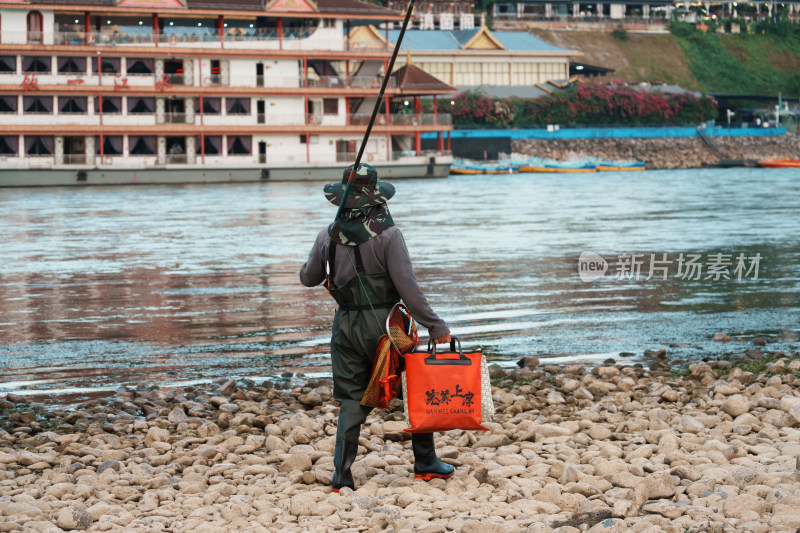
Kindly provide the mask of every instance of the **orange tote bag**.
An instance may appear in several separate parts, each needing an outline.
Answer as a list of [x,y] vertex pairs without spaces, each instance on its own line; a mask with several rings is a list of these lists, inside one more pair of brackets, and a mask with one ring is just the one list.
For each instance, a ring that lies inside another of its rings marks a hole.
[[459,341],[454,338],[451,343],[449,352],[437,353],[435,345],[429,343],[428,352],[409,353],[405,355],[405,389],[408,421],[411,427],[403,431],[411,433],[423,433],[456,429],[469,430],[490,430],[481,424],[482,418],[482,352],[463,353]]

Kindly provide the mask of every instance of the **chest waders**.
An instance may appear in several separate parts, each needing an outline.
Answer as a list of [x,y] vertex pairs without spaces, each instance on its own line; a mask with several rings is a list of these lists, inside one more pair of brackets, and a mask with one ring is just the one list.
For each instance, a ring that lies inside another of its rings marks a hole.
[[[329,247],[327,287],[331,295],[339,305],[334,318],[331,341],[332,368],[334,384],[334,398],[341,403],[338,422],[334,455],[335,472],[332,482],[334,492],[345,486],[354,488],[351,467],[357,455],[358,441],[361,428],[372,408],[360,403],[370,379],[373,361],[377,350],[379,338],[386,333],[384,325],[394,305],[401,300],[388,272],[373,274],[365,274],[359,247],[345,248],[345,252],[353,263],[357,275],[340,287],[336,287],[333,282],[337,244],[330,242]],[[441,462],[435,454],[433,433],[420,434],[415,432],[412,436],[412,446],[415,458],[414,469],[415,477],[428,480],[434,477],[445,478],[452,476],[454,468]]]
[[350,469],[356,457],[361,426],[372,409],[360,403],[371,376],[372,364],[375,357],[379,339],[384,333],[384,324],[393,306],[401,300],[388,272],[367,275],[364,270],[359,247],[343,247],[353,264],[357,275],[340,287],[334,285],[336,251],[339,245],[331,242],[329,246],[328,273],[326,288],[339,305],[332,326],[331,347],[332,369],[334,385],[334,399],[340,402],[340,412],[338,421],[334,457],[335,472],[333,482],[334,492],[344,486],[355,487]]

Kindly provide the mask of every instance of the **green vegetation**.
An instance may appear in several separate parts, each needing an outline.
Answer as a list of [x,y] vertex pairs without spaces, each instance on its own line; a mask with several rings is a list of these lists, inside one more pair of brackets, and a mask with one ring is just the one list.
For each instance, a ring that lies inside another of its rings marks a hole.
[[[530,31],[541,38],[558,46],[581,51],[585,62],[615,69],[606,79],[621,80],[634,84],[643,82],[672,84],[704,92],[775,95],[781,92],[787,99],[800,95],[800,26],[786,22],[747,24],[740,20],[726,20],[709,24],[708,33],[697,30],[694,25],[685,23],[672,23],[669,34],[653,34],[627,33],[627,40],[622,39],[618,32],[560,32],[534,29]],[[737,24],[741,33],[737,34],[729,33]],[[714,33],[720,27],[725,33]]]
[[800,90],[800,33],[793,25],[786,23],[752,25],[753,33],[727,34],[712,33],[712,28],[706,33],[696,30],[691,24],[675,23],[671,27],[671,33],[685,54],[689,67],[699,86],[705,91],[737,93],[796,96]]
[[629,36],[626,30],[620,25],[612,31],[612,37],[619,41],[629,41]]

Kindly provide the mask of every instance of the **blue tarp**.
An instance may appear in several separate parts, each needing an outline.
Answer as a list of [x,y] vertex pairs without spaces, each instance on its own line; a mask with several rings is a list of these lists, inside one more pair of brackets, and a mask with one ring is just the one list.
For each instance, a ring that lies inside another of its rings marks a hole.
[[[534,129],[459,129],[451,132],[451,138],[500,138],[523,139],[577,139],[600,138],[659,138],[682,137],[695,137],[699,136],[697,128],[688,126],[677,126],[673,127],[611,127],[563,128],[549,132],[546,128]],[[711,137],[740,136],[773,136],[786,134],[787,130],[783,127],[777,128],[750,127],[730,128],[717,126],[702,129],[704,134]],[[424,133],[421,138],[432,139],[437,138],[437,133]]]

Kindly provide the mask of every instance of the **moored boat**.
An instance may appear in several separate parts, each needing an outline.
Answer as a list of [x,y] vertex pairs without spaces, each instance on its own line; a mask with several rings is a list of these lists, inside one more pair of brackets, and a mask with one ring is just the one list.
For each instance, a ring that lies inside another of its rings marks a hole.
[[502,163],[487,163],[466,159],[454,159],[450,167],[450,173],[455,174],[464,174],[468,175],[485,174],[513,174],[519,172],[519,168],[513,165]]
[[580,173],[595,172],[597,169],[594,163],[582,161],[546,161],[548,162],[533,164],[521,164],[519,167],[520,172],[543,173]]
[[759,166],[766,168],[800,168],[800,159],[773,159],[771,160],[762,160],[758,161]]
[[597,171],[641,171],[646,170],[646,163],[643,161],[617,161],[604,159],[600,159],[595,162]]

